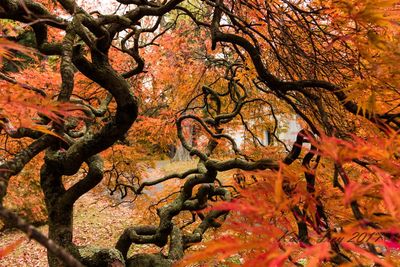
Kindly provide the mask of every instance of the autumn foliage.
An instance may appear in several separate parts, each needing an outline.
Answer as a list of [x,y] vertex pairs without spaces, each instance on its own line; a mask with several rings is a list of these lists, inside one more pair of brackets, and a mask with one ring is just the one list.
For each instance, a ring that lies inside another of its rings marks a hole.
[[[53,1],[4,0],[0,4],[0,143],[0,216],[4,228],[17,228],[47,248],[49,266],[236,266],[400,266],[400,102],[399,93],[400,29],[399,2],[391,0],[332,1],[184,0],[155,1],[118,0],[114,3],[93,4],[88,1],[61,0]],[[76,201],[89,192],[101,196],[110,193],[109,204],[115,207],[118,201],[130,201],[142,218],[126,229],[106,248],[81,247],[74,242],[73,208]],[[190,169],[182,162],[182,169],[158,178],[155,161],[167,158],[179,159],[182,155],[197,162]],[[0,249],[0,258],[9,255],[23,240],[19,239]],[[131,247],[144,244],[160,247],[160,254],[152,250],[141,253]],[[30,224],[46,222],[50,228],[47,237]]]
[[[353,141],[345,141],[332,137],[325,136],[318,140],[312,140],[321,158],[319,170],[315,172],[317,185],[314,191],[307,190],[307,182],[301,172],[310,172],[303,166],[286,166],[282,164],[277,172],[267,171],[246,174],[255,175],[263,180],[240,191],[240,197],[230,202],[214,205],[211,209],[220,209],[229,210],[238,216],[229,217],[226,221],[220,237],[213,241],[205,244],[206,248],[200,252],[195,252],[188,256],[182,265],[212,258],[216,260],[240,258],[243,266],[282,266],[289,263],[303,262],[310,266],[319,266],[324,262],[336,259],[332,246],[340,246],[344,255],[361,264],[377,263],[386,266],[398,266],[399,232],[398,223],[399,219],[398,178],[399,173],[398,162],[395,156],[398,152],[398,133],[393,133],[387,138],[375,137],[367,140],[354,137]],[[306,240],[301,240],[297,228],[296,221],[289,219],[294,210],[301,210],[302,218],[309,228]],[[367,166],[358,166],[354,161],[370,162],[373,157],[374,163]],[[323,202],[325,217],[321,218],[318,210]],[[325,172],[329,169],[334,169],[333,164],[339,169],[334,174]],[[370,251],[371,246],[375,246],[375,253]]]

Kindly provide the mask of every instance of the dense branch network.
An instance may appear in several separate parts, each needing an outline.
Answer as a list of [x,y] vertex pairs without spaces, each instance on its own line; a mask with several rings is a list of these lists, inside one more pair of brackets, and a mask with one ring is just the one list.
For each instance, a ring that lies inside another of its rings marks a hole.
[[[303,143],[313,140],[323,131],[329,135],[344,135],[348,126],[345,122],[339,125],[334,124],[335,118],[344,112],[364,117],[385,132],[390,129],[398,131],[400,126],[399,115],[390,110],[381,114],[369,111],[348,98],[343,88],[348,77],[335,66],[340,65],[354,75],[362,76],[363,68],[348,64],[346,56],[355,54],[351,47],[344,45],[345,52],[339,53],[336,48],[325,53],[318,50],[335,37],[323,28],[323,8],[307,7],[285,1],[279,6],[266,2],[259,8],[249,1],[237,1],[205,0],[187,7],[184,0],[157,1],[137,0],[118,0],[119,4],[128,6],[125,11],[112,14],[89,13],[74,0],[56,0],[67,20],[39,3],[29,0],[5,0],[0,3],[0,17],[29,25],[35,36],[35,48],[45,55],[59,56],[60,60],[61,86],[55,100],[62,103],[70,102],[84,107],[85,118],[79,123],[73,118],[66,118],[64,125],[52,124],[51,118],[38,114],[41,124],[52,127],[53,135],[25,128],[14,129],[7,119],[1,119],[0,126],[9,137],[17,139],[28,138],[30,143],[20,151],[0,164],[0,216],[10,221],[47,247],[50,266],[80,266],[77,260],[93,266],[99,262],[91,263],[73,242],[72,213],[74,202],[102,181],[104,174],[103,160],[99,154],[123,139],[139,115],[139,101],[136,96],[136,90],[128,80],[145,72],[146,62],[140,53],[180,23],[179,16],[187,16],[192,23],[210,32],[212,50],[222,47],[227,59],[205,57],[211,65],[223,65],[227,69],[221,79],[226,81],[223,94],[213,87],[213,83],[201,85],[201,93],[191,100],[176,120],[177,136],[184,149],[199,160],[196,168],[150,181],[140,182],[132,178],[131,184],[116,183],[115,191],[119,188],[125,197],[128,189],[137,195],[143,193],[144,189],[174,179],[183,181],[177,196],[169,203],[157,209],[158,225],[132,226],[123,232],[115,247],[120,258],[112,260],[134,264],[153,262],[167,266],[182,258],[185,250],[193,244],[200,242],[209,228],[218,227],[229,211],[208,211],[205,215],[201,212],[215,199],[230,201],[233,193],[216,178],[219,173],[237,169],[248,171],[259,170],[280,170],[280,161],[268,158],[253,160],[243,153],[224,127],[238,119],[254,139],[259,141],[244,117],[244,110],[255,103],[267,108],[274,120],[273,135],[278,139],[276,132],[279,124],[273,105],[265,95],[274,95],[274,101],[282,101],[307,123],[311,131],[301,130],[291,150],[281,161],[287,166],[299,159]],[[44,151],[46,155],[39,175],[49,216],[49,240],[42,236],[18,219],[2,206],[10,179],[22,171],[26,164]],[[97,105],[83,97],[77,97],[75,78],[78,71],[102,89]],[[312,196],[316,191],[315,170],[320,158],[312,145],[310,150],[302,159],[308,191]],[[308,233],[310,214],[295,204],[291,212],[297,223],[299,242],[310,244]],[[170,244],[167,255],[140,254],[129,257],[128,252],[132,244],[154,244],[160,247]],[[195,222],[195,212],[201,220],[191,233],[184,232],[182,227],[175,224],[173,218],[185,211],[191,211]],[[130,57],[134,67],[121,73],[111,64],[110,50],[114,48]],[[204,147],[197,146],[185,136],[184,128],[187,123],[199,126],[208,140]],[[319,218],[315,231],[326,231],[329,236],[331,227],[322,202],[318,197],[315,217]],[[233,152],[232,159],[220,160],[214,158],[215,150],[223,141],[227,141]],[[47,94],[45,90],[24,84],[1,72],[0,78],[43,96]],[[61,177],[76,175],[85,163],[88,170],[78,182],[66,189]],[[238,77],[237,69],[254,67],[255,75],[247,85]],[[65,31],[61,42],[49,42],[49,28]],[[338,244],[332,243],[336,264],[350,260],[340,252]],[[266,31],[261,31],[260,26],[246,19],[246,12],[255,12]],[[354,216],[359,222],[364,218],[355,200],[351,205]],[[345,187],[349,181],[342,166],[335,165]],[[151,33],[153,37],[146,43],[142,42],[143,35]],[[149,26],[142,23],[148,17],[155,18]],[[169,25],[165,19],[172,14],[176,15]],[[193,102],[201,102],[200,107],[192,107]],[[340,108],[335,109],[331,103],[340,103]],[[202,108],[202,116],[194,111]],[[290,187],[283,190],[290,196]],[[343,188],[337,180],[335,186]],[[313,159],[317,164],[310,166]]]

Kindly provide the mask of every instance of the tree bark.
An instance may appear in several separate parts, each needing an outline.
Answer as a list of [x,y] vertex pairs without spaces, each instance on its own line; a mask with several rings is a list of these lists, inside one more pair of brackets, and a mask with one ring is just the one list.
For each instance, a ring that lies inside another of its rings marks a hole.
[[[62,197],[66,190],[63,185],[61,180],[61,176],[44,164],[41,170],[41,186],[43,190],[45,198],[45,202],[48,213],[49,234],[49,238],[59,245],[63,247],[79,260],[79,255],[76,248],[72,242],[73,234],[73,205],[62,203]],[[49,266],[54,267],[64,266],[64,263],[49,251],[47,254]]]

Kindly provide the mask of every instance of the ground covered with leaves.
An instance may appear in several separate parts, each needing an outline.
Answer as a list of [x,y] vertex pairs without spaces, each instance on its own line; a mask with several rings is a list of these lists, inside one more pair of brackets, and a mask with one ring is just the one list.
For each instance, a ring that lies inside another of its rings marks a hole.
[[[161,188],[150,190],[144,195],[132,202],[128,201],[121,202],[118,195],[110,196],[103,185],[98,187],[83,196],[76,202],[74,212],[74,241],[77,245],[82,246],[88,245],[101,248],[109,248],[114,246],[122,232],[127,227],[143,223],[153,216],[150,210],[148,215],[141,206],[142,201],[156,201],[155,192]],[[24,233],[13,230],[7,230],[0,233],[0,247],[4,247],[21,239],[21,242],[12,253],[0,260],[0,266],[30,267],[43,266],[48,266],[47,262],[46,249],[33,240],[29,240]],[[183,162],[158,161],[152,168],[148,168],[145,176],[149,179],[158,178],[164,174],[195,166],[195,161]],[[159,251],[159,248],[149,245],[135,245],[130,253],[146,252],[155,253]],[[47,225],[38,228],[44,233],[47,234],[48,229]]]
[[[100,247],[109,247],[116,243],[118,236],[129,224],[134,223],[139,214],[134,214],[137,212],[128,205],[122,204],[116,207],[110,207],[110,204],[106,196],[99,196],[92,193],[82,197],[75,205],[74,228],[75,233],[74,240],[78,245],[87,245],[89,244]],[[23,237],[23,242],[16,249],[13,253],[0,260],[0,266],[47,266],[46,249],[36,242],[25,237],[25,234],[18,231],[8,231],[1,233],[1,246],[11,243]],[[47,234],[48,226],[43,226],[39,228],[42,232]]]

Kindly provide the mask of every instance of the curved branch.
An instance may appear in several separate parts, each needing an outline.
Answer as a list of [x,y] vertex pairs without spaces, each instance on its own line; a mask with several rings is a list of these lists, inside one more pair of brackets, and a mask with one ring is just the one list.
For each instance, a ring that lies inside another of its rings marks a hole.
[[140,184],[139,189],[138,187],[135,191],[135,193],[140,194],[143,190],[145,187],[150,186],[156,185],[166,181],[174,178],[183,179],[190,175],[198,172],[198,171],[197,167],[196,169],[191,169],[182,173],[176,173],[170,174],[161,178],[151,181],[146,181]]
[[96,186],[103,178],[103,161],[100,156],[94,155],[87,160],[87,165],[88,163],[89,170],[85,177],[68,189],[63,195],[60,201],[64,205],[72,205],[80,197]]
[[56,139],[55,137],[46,135],[31,143],[28,147],[19,152],[11,159],[1,164],[0,165],[0,206],[2,203],[3,199],[6,194],[7,190],[8,182],[11,176],[18,174],[29,161],[39,153],[51,145]]
[[0,216],[5,220],[11,225],[16,228],[22,231],[31,239],[33,239],[39,243],[50,251],[56,256],[60,259],[69,267],[82,267],[84,266],[67,251],[63,248],[55,243],[55,242],[48,238],[33,226],[27,223],[21,218],[12,212],[1,206],[0,207]]

